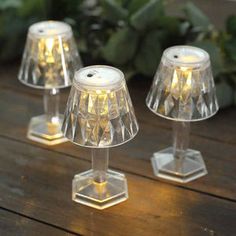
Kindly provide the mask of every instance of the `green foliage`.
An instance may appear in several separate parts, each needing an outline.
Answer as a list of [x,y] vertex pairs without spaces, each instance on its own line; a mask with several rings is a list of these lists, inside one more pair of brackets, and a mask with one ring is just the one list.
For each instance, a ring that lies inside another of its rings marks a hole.
[[210,23],[210,22],[207,16],[203,14],[204,13],[193,4],[194,3],[189,2],[185,5],[184,10],[185,12],[187,17],[192,25],[198,30],[201,31],[201,30],[205,31],[209,29]]
[[153,0],[149,1],[143,6],[131,15],[130,20],[131,26],[132,26],[138,30],[143,30],[147,28],[148,27],[154,26],[158,24],[158,20],[164,15],[164,11],[162,1],[160,0]]
[[103,49],[103,52],[104,58],[114,64],[120,65],[124,65],[124,64],[129,62],[133,57],[137,47],[138,40],[138,36],[137,32],[136,32],[130,28],[123,28],[121,29],[120,29],[110,37],[106,45]]
[[6,61],[10,59],[14,59],[15,57],[19,57],[22,53],[23,48],[27,30],[30,24],[43,18],[44,17],[44,13],[43,9],[45,8],[43,0],[2,0],[0,3],[0,42],[1,46],[0,57],[0,61]]
[[114,23],[115,23],[126,18],[128,15],[128,11],[120,6],[120,5],[117,1],[113,0],[102,0],[102,3],[103,11],[107,19]]
[[234,91],[232,87],[227,83],[225,81],[218,83],[216,86],[216,93],[219,105],[222,108],[228,107],[228,106],[233,104],[234,100]]
[[127,79],[136,74],[140,74],[149,77],[153,76],[160,61],[163,50],[170,46],[180,44],[186,44],[196,46],[204,49],[210,54],[215,80],[217,84],[217,93],[220,103],[223,107],[232,104],[235,99],[236,89],[236,16],[230,16],[226,22],[226,31],[220,31],[215,28],[205,14],[191,2],[186,3],[183,7],[183,14],[182,18],[170,16],[165,13],[165,9],[164,0],[58,0],[0,0],[0,42],[1,46],[0,57],[0,62],[9,61],[19,57],[22,53],[28,27],[35,22],[48,19],[53,20],[64,20],[72,26],[85,65],[99,63],[111,64],[120,68],[125,72]]
[[223,68],[223,64],[222,60],[221,51],[219,47],[213,42],[208,40],[205,40],[201,41],[197,41],[192,43],[191,45],[194,46],[201,48],[208,52],[210,56],[211,60],[212,67],[213,69],[213,73],[215,76],[219,74],[222,70]]
[[228,18],[226,22],[226,28],[228,33],[234,36],[236,36],[236,16],[232,16],[228,17]]
[[162,35],[161,35],[159,31],[151,31],[145,38],[139,50],[135,59],[134,64],[136,71],[140,73],[148,76],[152,76],[156,69],[159,62],[161,58],[162,53],[161,46],[159,42]]

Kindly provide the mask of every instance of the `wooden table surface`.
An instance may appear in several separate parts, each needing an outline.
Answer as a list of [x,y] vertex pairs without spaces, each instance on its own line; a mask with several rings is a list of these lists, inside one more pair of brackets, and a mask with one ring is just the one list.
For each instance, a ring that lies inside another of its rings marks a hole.
[[[110,168],[125,173],[128,179],[129,199],[122,203],[101,211],[78,204],[71,200],[71,189],[72,179],[75,174],[90,169],[90,150],[73,145],[69,142],[51,147],[32,142],[26,138],[27,128],[30,118],[43,113],[42,92],[22,85],[17,80],[18,65],[1,66],[0,73],[0,236],[45,235],[55,236],[59,235],[128,236],[166,236],[231,235],[236,236],[236,108],[231,108],[220,111],[211,119],[200,122],[194,122],[192,126],[190,147],[202,152],[208,171],[208,175],[185,185],[160,180],[154,176],[150,162],[150,158],[153,152],[170,146],[172,142],[171,122],[156,116],[147,109],[144,101],[151,82],[139,79],[131,81],[128,85],[140,127],[140,131],[136,138],[126,144],[111,150],[110,163]],[[64,88],[61,98],[61,111],[64,109],[69,90]]]

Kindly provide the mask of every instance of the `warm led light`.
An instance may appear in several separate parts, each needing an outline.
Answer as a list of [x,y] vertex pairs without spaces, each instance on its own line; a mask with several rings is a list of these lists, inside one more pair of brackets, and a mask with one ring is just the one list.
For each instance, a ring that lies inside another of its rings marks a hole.
[[59,122],[59,117],[52,117],[51,122],[54,124],[58,124]]
[[45,40],[46,47],[48,52],[51,52],[53,48],[54,44],[54,39],[53,38],[49,38]]
[[[192,69],[187,67],[181,67],[179,68],[174,70],[173,77],[171,85],[171,89],[170,93],[177,99],[185,99],[189,92],[191,91],[192,87]],[[181,76],[181,79],[177,76]]]

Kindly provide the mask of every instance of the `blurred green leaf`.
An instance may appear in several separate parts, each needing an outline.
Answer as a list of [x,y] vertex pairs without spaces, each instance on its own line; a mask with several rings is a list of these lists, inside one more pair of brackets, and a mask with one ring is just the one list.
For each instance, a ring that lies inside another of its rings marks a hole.
[[145,75],[152,76],[153,76],[156,70],[162,54],[161,46],[159,42],[159,40],[162,35],[157,31],[153,31],[147,35],[142,44],[135,59],[134,64],[137,71]]
[[108,20],[114,23],[116,23],[120,20],[121,20],[125,19],[128,15],[128,11],[120,6],[115,0],[102,0],[103,12],[104,14],[107,19]]
[[229,84],[224,81],[221,82],[217,84],[216,85],[216,93],[218,102],[220,107],[223,108],[230,106],[233,104],[234,97],[234,93],[233,89]]
[[120,65],[126,63],[133,57],[137,47],[138,41],[138,34],[134,30],[127,28],[123,28],[112,34],[108,41],[108,42],[102,50],[104,58],[109,62]]
[[136,29],[141,30],[145,29],[151,25],[157,23],[159,19],[163,16],[164,16],[164,9],[163,5],[162,0],[151,0],[140,9],[131,16],[130,21],[131,25],[136,28]]
[[176,34],[178,34],[180,30],[180,22],[177,18],[168,16],[164,16],[159,19],[159,26],[169,34],[171,34],[177,36]]
[[235,38],[233,39],[232,39],[226,42],[225,45],[225,49],[227,54],[230,58],[232,60],[235,62],[236,62],[236,38]]
[[4,25],[3,26],[0,36],[1,45],[5,46],[1,48],[0,53],[0,60],[5,60],[12,59],[20,55],[20,52],[21,54],[24,43],[27,26],[26,23],[23,19],[16,18],[15,20],[12,15],[8,15],[3,18],[0,17],[0,25]]
[[226,28],[228,33],[233,35],[236,36],[236,16],[234,15],[229,17],[228,16],[226,23]]
[[222,73],[223,67],[223,61],[221,51],[219,47],[214,43],[210,41],[204,40],[206,41],[199,41],[191,43],[190,45],[198,47],[203,49],[209,53],[210,57],[210,59],[214,76],[217,76],[221,71]]
[[147,3],[147,0],[130,0],[129,2],[128,9],[130,14],[132,14],[137,11]]
[[188,2],[184,7],[184,11],[187,17],[194,27],[195,27],[199,30],[207,31],[208,30],[211,23],[210,22],[208,17],[195,5],[191,2]]
[[19,11],[19,16],[24,17],[33,16],[33,15],[37,16],[41,16],[41,17],[45,16],[45,12],[46,1],[44,0],[24,0],[24,3],[20,9],[19,7],[18,13]]
[[181,23],[180,24],[180,34],[183,36],[187,35],[187,33],[190,27],[190,22],[186,21],[185,21]]
[[9,8],[18,8],[22,6],[22,0],[1,0],[0,3],[0,10],[5,10]]
[[234,105],[236,105],[236,89],[234,92]]

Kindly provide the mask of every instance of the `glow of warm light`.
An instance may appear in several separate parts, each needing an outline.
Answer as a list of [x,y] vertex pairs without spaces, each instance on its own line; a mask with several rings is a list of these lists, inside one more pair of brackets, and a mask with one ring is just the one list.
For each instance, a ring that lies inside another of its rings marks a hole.
[[[173,77],[171,85],[171,91],[170,91],[173,97],[174,97],[177,99],[184,99],[189,93],[192,88],[192,69],[187,67],[181,67],[174,70]],[[180,79],[178,76],[177,72],[178,72],[180,76],[181,74],[184,81],[180,81]]]
[[178,80],[177,72],[175,69],[174,71],[172,83],[172,86],[170,87],[175,88],[176,87],[179,81]]
[[108,114],[108,96],[110,96],[111,95],[110,90],[95,90],[95,92],[93,91],[89,91],[88,111],[89,113],[98,115],[103,116],[109,115]]
[[181,58],[183,62],[189,62],[187,63],[196,62],[197,59],[198,61],[198,57],[191,55],[185,55],[187,56],[182,56]]
[[58,124],[59,122],[59,117],[55,116],[56,117],[52,117],[51,122],[54,124]]
[[54,63],[55,61],[53,54],[54,43],[54,39],[53,38],[49,38],[45,40],[45,47],[46,45],[45,49],[46,63]]
[[[95,188],[95,192],[99,194],[100,195],[102,195],[107,192],[107,181],[99,182],[93,181],[94,186]],[[110,194],[108,192],[106,197],[109,197]]]
[[54,45],[54,39],[53,38],[49,38],[45,40],[46,48],[47,51],[51,53]]
[[178,71],[174,70],[173,78],[172,80],[171,87],[171,91],[170,91],[173,97],[176,97],[174,98],[178,99],[180,95],[179,86],[179,79],[177,73],[177,72]]

